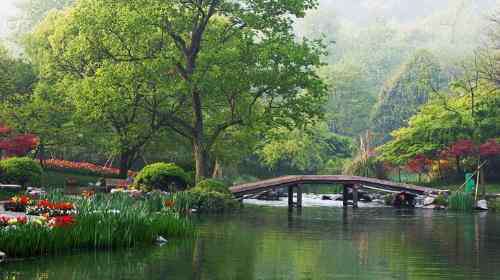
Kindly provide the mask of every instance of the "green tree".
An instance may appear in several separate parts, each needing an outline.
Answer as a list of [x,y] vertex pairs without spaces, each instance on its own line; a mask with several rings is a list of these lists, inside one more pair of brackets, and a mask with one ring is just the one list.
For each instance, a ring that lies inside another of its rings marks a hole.
[[349,138],[340,136],[329,131],[326,124],[322,124],[303,130],[295,129],[290,131],[285,128],[275,129],[267,134],[257,153],[265,165],[271,168],[280,169],[287,171],[294,170],[297,172],[314,173],[322,171],[332,160],[348,158],[352,156],[352,144]]
[[[53,19],[48,19],[49,27],[40,27],[37,46],[32,52],[38,59],[43,71],[50,72],[59,83],[64,83],[67,90],[79,95],[79,104],[86,103],[92,108],[99,106],[89,98],[102,96],[101,101],[116,100],[99,108],[94,113],[119,105],[112,114],[126,115],[134,112],[130,104],[118,104],[118,94],[131,95],[135,90],[145,103],[146,111],[157,115],[158,122],[188,139],[192,145],[198,179],[208,176],[212,149],[222,133],[231,127],[253,124],[295,126],[308,122],[321,114],[321,103],[324,97],[324,85],[315,72],[320,63],[321,44],[305,40],[298,42],[292,31],[292,17],[302,17],[305,10],[315,6],[314,0],[267,2],[249,0],[236,3],[232,1],[149,1],[143,0],[123,1],[84,0],[77,3],[71,11],[60,13]],[[138,118],[143,123],[153,117]],[[120,122],[131,123],[127,118]],[[134,138],[127,134],[126,139]]]
[[[73,13],[63,12],[56,12],[48,16],[31,37],[28,51],[40,67],[42,76],[47,83],[47,88],[41,90],[43,94],[64,96],[69,108],[74,110],[71,121],[85,129],[79,132],[107,138],[106,144],[113,154],[120,156],[120,175],[124,176],[138,157],[143,148],[159,131],[161,122],[156,109],[159,105],[158,96],[160,90],[157,72],[164,70],[162,65],[145,59],[137,62],[126,61],[114,56],[111,52],[126,46],[115,40],[101,38],[101,31],[93,28],[94,23],[81,21],[87,18],[85,4],[91,3],[82,3]],[[122,14],[132,21],[144,19],[137,13]],[[145,32],[142,38],[149,40],[148,30],[143,29]],[[138,24],[134,26],[139,32],[145,26]],[[98,44],[101,39],[108,46]],[[102,131],[96,135],[95,131]]]
[[[488,83],[483,82],[478,84],[475,90],[476,110],[473,118],[472,109],[472,95],[464,94],[463,89],[459,87],[453,87],[452,92],[444,96],[437,97],[428,104],[422,107],[420,111],[410,119],[408,126],[392,132],[393,139],[379,148],[382,159],[398,165],[403,165],[420,154],[432,158],[438,158],[441,152],[457,141],[465,139],[473,139],[478,145],[492,138],[498,138],[500,134],[498,123],[500,116],[500,111],[497,106],[500,101],[497,88]],[[460,159],[457,157],[457,172],[460,172]]]
[[31,64],[27,62],[22,58],[15,58],[9,53],[7,49],[0,45],[0,100],[2,103],[7,101],[8,99],[12,99],[17,95],[23,96],[31,94],[33,87],[37,80],[37,77]]
[[376,103],[375,92],[366,78],[364,70],[351,61],[342,61],[334,65],[326,68],[323,73],[327,80],[329,85],[329,99],[326,108],[326,118],[332,131],[341,135],[356,137],[369,128],[370,120],[370,108]]

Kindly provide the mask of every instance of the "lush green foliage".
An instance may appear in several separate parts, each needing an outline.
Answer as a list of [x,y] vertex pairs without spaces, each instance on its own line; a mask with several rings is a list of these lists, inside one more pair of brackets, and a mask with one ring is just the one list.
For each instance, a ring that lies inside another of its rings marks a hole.
[[217,192],[225,194],[229,194],[230,193],[228,187],[224,182],[214,179],[205,179],[197,184],[193,190],[193,191],[200,192]]
[[443,195],[440,195],[436,197],[433,204],[440,206],[444,206],[444,207],[448,206],[448,201],[449,199]]
[[31,37],[29,52],[41,70],[44,79],[53,82],[48,85],[53,94],[64,96],[75,110],[75,119],[91,131],[106,131],[109,147],[113,147],[115,154],[120,154],[122,166],[129,166],[137,159],[138,154],[162,127],[183,137],[190,143],[196,161],[197,179],[207,177],[210,164],[208,160],[218,139],[231,127],[258,124],[297,126],[309,122],[321,114],[321,106],[324,96],[324,85],[315,72],[320,63],[321,46],[317,41],[294,40],[291,17],[303,17],[305,10],[315,6],[314,0],[286,1],[276,3],[245,1],[248,5],[226,1],[205,1],[198,5],[188,5],[183,1],[123,1],[83,0],[76,3],[70,10],[49,15]]
[[277,129],[269,132],[258,152],[260,157],[266,165],[272,168],[284,170],[295,170],[308,173],[315,172],[326,169],[329,162],[335,159],[343,159],[351,157],[352,153],[352,144],[349,138],[337,135],[329,131],[326,125],[322,124],[303,130],[295,130]]
[[16,157],[0,161],[0,182],[5,183],[19,184],[23,186],[40,186],[43,171],[39,163],[32,159],[24,157],[20,158]]
[[[496,125],[500,119],[500,112],[498,105],[500,101],[500,97],[495,86],[488,83],[478,83],[473,95],[469,94],[461,87],[454,87],[454,91],[442,97],[436,98],[426,105],[414,116],[410,120],[408,126],[393,132],[393,140],[378,148],[382,159],[398,165],[404,165],[419,155],[424,155],[432,159],[438,158],[453,144],[460,140],[469,139],[481,144],[492,138],[500,137],[500,128]],[[455,170],[460,173],[459,177],[463,177],[461,166],[466,164],[467,158],[457,154],[454,160]],[[495,168],[495,161],[490,159],[491,163],[487,168],[488,174],[492,173],[491,168]],[[472,108],[473,100],[475,109],[473,114]]]
[[155,163],[146,166],[139,172],[135,178],[135,183],[139,185],[144,185],[155,189],[168,190],[175,190],[182,189],[186,188],[189,182],[189,177],[183,169],[172,163]]

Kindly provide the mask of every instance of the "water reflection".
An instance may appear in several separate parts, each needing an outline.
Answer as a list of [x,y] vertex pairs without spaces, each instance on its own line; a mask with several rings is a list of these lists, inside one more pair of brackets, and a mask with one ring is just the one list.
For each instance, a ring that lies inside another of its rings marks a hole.
[[0,279],[316,279],[498,279],[496,275],[500,272],[500,229],[499,216],[480,212],[472,215],[422,210],[363,209],[345,211],[331,208],[305,208],[300,212],[290,212],[285,208],[248,207],[242,213],[226,216],[203,216],[196,221],[200,226],[200,236],[196,240],[184,241],[171,241],[165,246],[110,252],[88,252],[8,264],[0,267]]

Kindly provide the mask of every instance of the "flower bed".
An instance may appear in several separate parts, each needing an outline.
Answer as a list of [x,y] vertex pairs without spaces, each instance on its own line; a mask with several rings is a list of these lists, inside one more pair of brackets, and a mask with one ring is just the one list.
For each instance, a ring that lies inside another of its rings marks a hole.
[[[102,166],[91,163],[85,162],[76,162],[64,160],[52,159],[44,161],[45,167],[53,170],[67,172],[71,172],[79,174],[88,175],[93,175],[106,177],[107,176],[119,176],[119,169],[115,168]],[[129,176],[134,176],[137,172],[129,171]]]
[[191,223],[161,203],[165,198],[152,196],[141,199],[132,198],[125,194],[116,193],[111,195],[99,194],[81,197],[62,197],[72,202],[53,202],[47,199],[37,201],[31,206],[37,214],[42,214],[42,216],[32,218],[3,216],[0,221],[0,248],[10,257],[28,257],[36,255],[57,254],[67,252],[74,249],[91,249],[129,247],[141,244],[152,244],[161,235],[169,238],[194,235],[194,229]]
[[30,197],[26,196],[22,195],[24,196],[15,196],[10,199],[4,206],[5,210],[15,212],[25,212],[28,205],[32,204],[32,200]]
[[39,200],[36,205],[26,207],[26,213],[29,215],[42,215],[50,217],[65,216],[76,215],[76,210],[74,204],[70,202],[51,202],[47,199]]

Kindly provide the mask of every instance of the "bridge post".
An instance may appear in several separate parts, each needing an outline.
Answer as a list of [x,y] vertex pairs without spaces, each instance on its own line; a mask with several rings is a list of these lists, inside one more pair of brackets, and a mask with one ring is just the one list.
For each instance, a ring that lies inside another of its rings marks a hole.
[[294,202],[293,201],[293,190],[294,186],[289,186],[288,189],[288,207],[290,210],[293,209]]
[[301,185],[297,185],[296,187],[297,193],[297,198],[296,207],[298,208],[302,208],[302,190]]
[[343,207],[346,208],[348,207],[348,189],[349,185],[344,184],[343,187]]
[[352,186],[353,200],[353,208],[358,208],[358,201],[359,199],[358,194],[358,190],[359,186],[358,185],[354,185]]

